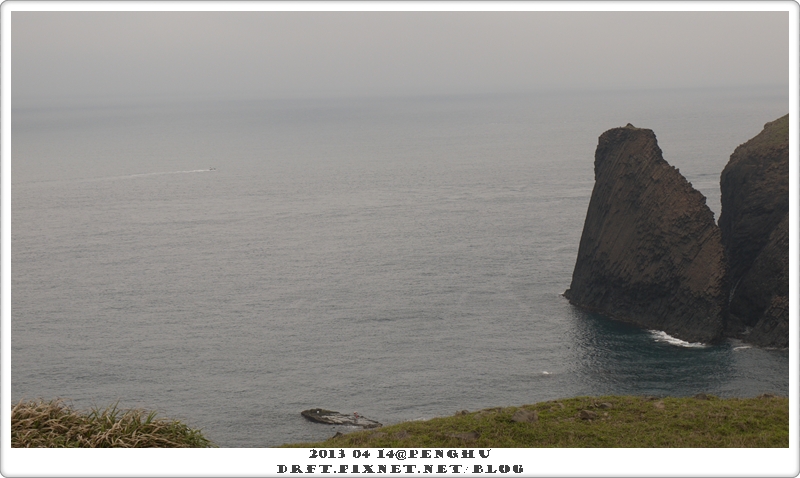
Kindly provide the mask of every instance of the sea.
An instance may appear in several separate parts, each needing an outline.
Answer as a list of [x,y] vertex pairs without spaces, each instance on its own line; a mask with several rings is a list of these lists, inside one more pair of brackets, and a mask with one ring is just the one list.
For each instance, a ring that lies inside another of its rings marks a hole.
[[683,342],[660,332],[638,328],[572,307],[561,294],[569,287],[594,180],[592,163],[599,134],[625,124],[654,130],[665,158],[705,195],[710,209],[720,217],[719,176],[734,149],[789,110],[788,87],[619,91],[546,91],[501,94],[130,102],[11,108],[11,401],[62,398],[77,408],[144,408],[189,424],[221,447],[267,447],[321,440],[351,428],[310,423],[299,412],[316,407],[364,416],[387,425],[500,406],[514,406],[575,396],[634,395],[747,397],[789,394],[789,351],[757,348],[735,340],[712,346]]

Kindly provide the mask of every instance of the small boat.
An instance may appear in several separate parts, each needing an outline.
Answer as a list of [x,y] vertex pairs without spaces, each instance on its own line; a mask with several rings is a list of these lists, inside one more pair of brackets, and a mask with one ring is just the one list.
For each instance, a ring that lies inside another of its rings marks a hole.
[[210,170],[208,171],[214,171],[217,169],[213,167],[212,167],[208,169]]

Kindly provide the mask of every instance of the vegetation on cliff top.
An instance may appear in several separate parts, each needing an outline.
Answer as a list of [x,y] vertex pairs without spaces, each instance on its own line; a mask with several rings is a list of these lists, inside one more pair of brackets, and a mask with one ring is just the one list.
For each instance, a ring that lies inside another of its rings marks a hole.
[[789,136],[789,114],[765,124],[763,130],[757,135],[738,147],[737,155],[744,156],[751,153],[765,148],[778,147],[782,145],[788,144]]
[[[789,400],[767,394],[747,399],[722,399],[702,394],[692,398],[618,396],[582,397],[551,401],[517,407],[493,408],[473,412],[461,411],[454,416],[409,422],[336,436],[322,442],[290,444],[284,447],[318,448],[341,447],[450,448],[479,447],[485,448],[566,447],[632,448],[653,447],[789,447]],[[176,420],[156,418],[156,413],[136,409],[123,411],[115,406],[81,413],[57,400],[22,401],[13,406],[11,420],[12,447],[211,447],[216,446],[201,433]]]
[[747,399],[722,399],[702,394],[691,398],[667,398],[623,396],[581,397],[514,407],[487,409],[475,412],[458,412],[455,416],[422,421],[406,422],[381,428],[338,435],[323,442],[291,444],[285,447],[327,448],[332,447],[494,447],[518,448],[531,447],[633,447],[789,447],[789,398],[768,395]]
[[77,447],[103,448],[108,447],[157,447],[161,448],[186,447],[211,447],[215,445],[198,430],[191,429],[179,421],[160,418],[156,418],[156,413],[137,409],[119,410],[116,405],[103,409],[95,408],[87,412],[76,411],[59,399],[48,401],[21,401],[12,407],[11,420],[11,447],[44,447],[48,448]]

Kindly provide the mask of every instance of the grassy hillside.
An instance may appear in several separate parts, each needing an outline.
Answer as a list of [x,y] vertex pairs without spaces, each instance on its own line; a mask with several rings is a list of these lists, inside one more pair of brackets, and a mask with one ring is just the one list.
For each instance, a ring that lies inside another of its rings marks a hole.
[[[323,442],[283,445],[287,447],[319,448],[340,447],[480,447],[484,448],[565,447],[789,447],[789,398],[768,395],[747,399],[720,399],[713,396],[700,395],[692,398],[664,398],[625,396],[579,397],[516,407],[494,408],[471,412],[459,412],[455,416],[410,422],[337,436]],[[210,447],[215,445],[200,433],[176,420],[156,418],[156,413],[139,410],[119,410],[116,406],[84,412],[76,411],[59,400],[47,401],[20,402],[13,406],[11,420],[12,447]]]
[[788,143],[789,133],[789,114],[784,116],[766,124],[761,132],[743,145],[748,150],[762,149],[768,147],[776,147]]
[[200,431],[191,429],[179,421],[157,418],[155,412],[148,412],[141,410],[121,410],[114,406],[102,410],[94,409],[87,412],[76,411],[57,399],[50,401],[21,401],[12,407],[11,420],[11,447],[90,447],[94,448],[115,447],[157,447],[161,448],[184,447],[212,447],[212,443],[202,435]]
[[422,421],[407,422],[381,428],[340,435],[322,442],[284,445],[288,447],[482,447],[692,447],[789,447],[789,398],[766,395],[749,399],[722,399],[702,394],[692,398],[666,398],[623,396],[581,397],[506,408],[495,408],[472,412],[459,412],[455,416]]

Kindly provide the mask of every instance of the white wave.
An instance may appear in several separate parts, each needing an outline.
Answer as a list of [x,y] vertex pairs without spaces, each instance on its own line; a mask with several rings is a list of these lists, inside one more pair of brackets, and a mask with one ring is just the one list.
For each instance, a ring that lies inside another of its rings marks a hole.
[[731,349],[734,351],[740,350],[749,349],[752,347],[750,346],[738,346]]
[[702,348],[707,347],[707,345],[699,342],[695,343],[687,342],[671,336],[666,333],[666,332],[654,330],[648,330],[655,341],[667,343],[673,345],[690,348]]

